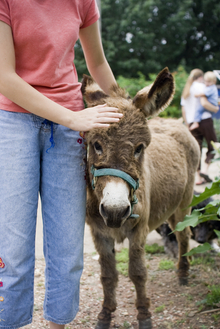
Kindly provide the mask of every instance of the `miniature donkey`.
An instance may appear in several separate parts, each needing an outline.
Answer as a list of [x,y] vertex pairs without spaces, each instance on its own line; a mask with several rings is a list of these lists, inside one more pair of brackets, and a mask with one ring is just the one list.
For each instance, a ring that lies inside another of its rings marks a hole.
[[[186,207],[190,204],[193,194],[194,178],[200,156],[198,144],[186,127],[177,120],[156,118],[148,121],[145,119],[154,116],[169,105],[174,93],[174,79],[166,67],[157,77],[154,83],[138,92],[133,100],[117,85],[112,86],[110,94],[106,95],[90,77],[84,76],[82,84],[82,92],[88,106],[94,106],[105,103],[109,106],[117,107],[123,115],[122,119],[117,123],[111,124],[109,128],[94,129],[86,134],[88,149],[87,165],[89,177],[87,203],[87,222],[90,226],[95,246],[100,256],[99,260],[101,267],[101,281],[103,286],[104,298],[103,307],[98,317],[97,329],[105,329],[110,327],[111,314],[116,308],[116,302],[115,291],[118,279],[115,257],[114,242],[121,243],[125,238],[129,238],[129,276],[136,288],[136,306],[138,313],[139,329],[151,329],[150,301],[147,297],[145,288],[147,277],[144,247],[148,233],[155,229],[167,220],[172,228],[188,214],[190,209]],[[179,248],[178,276],[181,284],[186,284],[187,280],[189,264],[187,257],[182,255],[188,251],[188,244],[190,236],[190,230],[186,229],[181,232],[176,232]]]

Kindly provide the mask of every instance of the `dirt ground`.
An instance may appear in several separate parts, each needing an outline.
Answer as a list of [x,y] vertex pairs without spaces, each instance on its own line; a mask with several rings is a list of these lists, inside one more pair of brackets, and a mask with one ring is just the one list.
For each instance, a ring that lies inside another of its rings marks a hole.
[[[209,285],[220,284],[220,255],[215,254],[211,257],[215,261],[207,265],[195,265],[191,267],[188,286],[179,286],[175,270],[158,270],[158,265],[162,259],[168,259],[168,255],[162,254],[146,255],[148,271],[148,281],[147,286],[148,296],[151,300],[151,308],[153,328],[158,329],[220,329],[220,304],[218,309],[213,310],[212,308],[205,307],[201,310],[196,303],[203,300],[209,291]],[[100,281],[100,270],[98,262],[94,254],[85,254],[85,262],[84,271],[81,280],[81,288],[80,309],[74,321],[65,328],[69,329],[74,329],[95,328],[97,316],[101,308],[103,298],[102,287]],[[123,328],[138,329],[136,318],[137,313],[135,307],[135,292],[134,285],[127,276],[120,275],[117,291],[117,299],[118,305],[117,309],[113,315],[111,328]],[[36,266],[35,283],[35,296],[34,319],[32,324],[25,326],[26,329],[49,328],[48,324],[43,318],[44,280],[44,260],[37,260]]]

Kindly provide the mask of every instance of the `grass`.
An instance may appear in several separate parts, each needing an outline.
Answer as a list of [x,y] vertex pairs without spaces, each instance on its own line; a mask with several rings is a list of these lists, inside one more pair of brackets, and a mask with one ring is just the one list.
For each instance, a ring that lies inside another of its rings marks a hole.
[[213,285],[208,287],[210,291],[210,294],[209,292],[204,300],[203,300],[207,306],[217,307],[217,304],[220,303],[220,284],[218,285]]
[[123,248],[122,250],[121,248],[121,251],[116,253],[116,260],[117,262],[121,262],[125,263],[129,261],[128,249],[127,248]]
[[128,263],[129,259],[128,250],[127,248],[123,248],[120,252],[116,253],[116,260],[117,262],[116,267],[119,273],[125,276],[128,276]]
[[163,312],[165,308],[165,305],[164,304],[160,306],[155,308],[154,312],[157,313]]
[[215,260],[209,255],[204,255],[200,257],[195,257],[190,263],[191,266],[206,265],[211,266],[209,265],[213,265],[215,264]]
[[121,263],[117,263],[116,268],[120,274],[125,275],[123,276],[128,276],[128,263],[123,263],[119,262]]
[[151,245],[146,244],[145,247],[145,252],[148,253],[153,254],[160,253],[164,253],[164,247],[162,246],[160,246],[156,243],[155,243]]
[[175,269],[175,265],[173,261],[172,260],[168,260],[164,259],[166,260],[161,260],[158,267],[159,270],[171,270]]
[[[129,256],[129,252],[128,248],[123,248],[121,251],[116,253],[116,263],[117,261],[116,267],[120,274],[125,275],[123,276],[128,276],[128,268]],[[151,254],[164,253],[164,247],[159,246],[157,243],[152,244],[154,245],[145,245],[145,251],[147,254]]]
[[213,314],[212,317],[217,324],[220,320],[220,314]]
[[208,286],[209,292],[203,300],[196,303],[199,307],[199,311],[201,311],[204,307],[205,306],[211,307],[216,308],[214,307],[219,307],[220,299],[220,284],[218,285],[216,285]]

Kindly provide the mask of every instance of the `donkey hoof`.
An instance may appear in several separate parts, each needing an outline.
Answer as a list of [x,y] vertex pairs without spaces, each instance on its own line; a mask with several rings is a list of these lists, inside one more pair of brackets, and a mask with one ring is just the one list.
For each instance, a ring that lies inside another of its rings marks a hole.
[[179,277],[179,284],[182,285],[187,285],[188,283],[188,277]]
[[139,320],[139,329],[152,329],[152,323],[150,318],[143,320]]
[[99,319],[96,325],[95,329],[109,329],[110,327],[110,325],[111,321],[106,322],[105,320],[105,322],[100,320]]

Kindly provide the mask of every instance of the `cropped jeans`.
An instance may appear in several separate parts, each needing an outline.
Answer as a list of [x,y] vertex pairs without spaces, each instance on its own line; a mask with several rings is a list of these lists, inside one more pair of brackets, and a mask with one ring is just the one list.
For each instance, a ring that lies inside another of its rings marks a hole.
[[83,243],[86,203],[85,156],[85,146],[82,134],[51,122],[32,114],[22,113],[16,113],[0,110],[0,329],[19,328],[32,322],[34,297],[33,290],[34,283],[36,219],[39,194],[41,198],[43,225],[44,253],[46,265],[45,270],[45,288],[44,315],[45,319],[59,324],[66,324],[73,320],[78,310],[79,302],[79,287],[83,266]]

